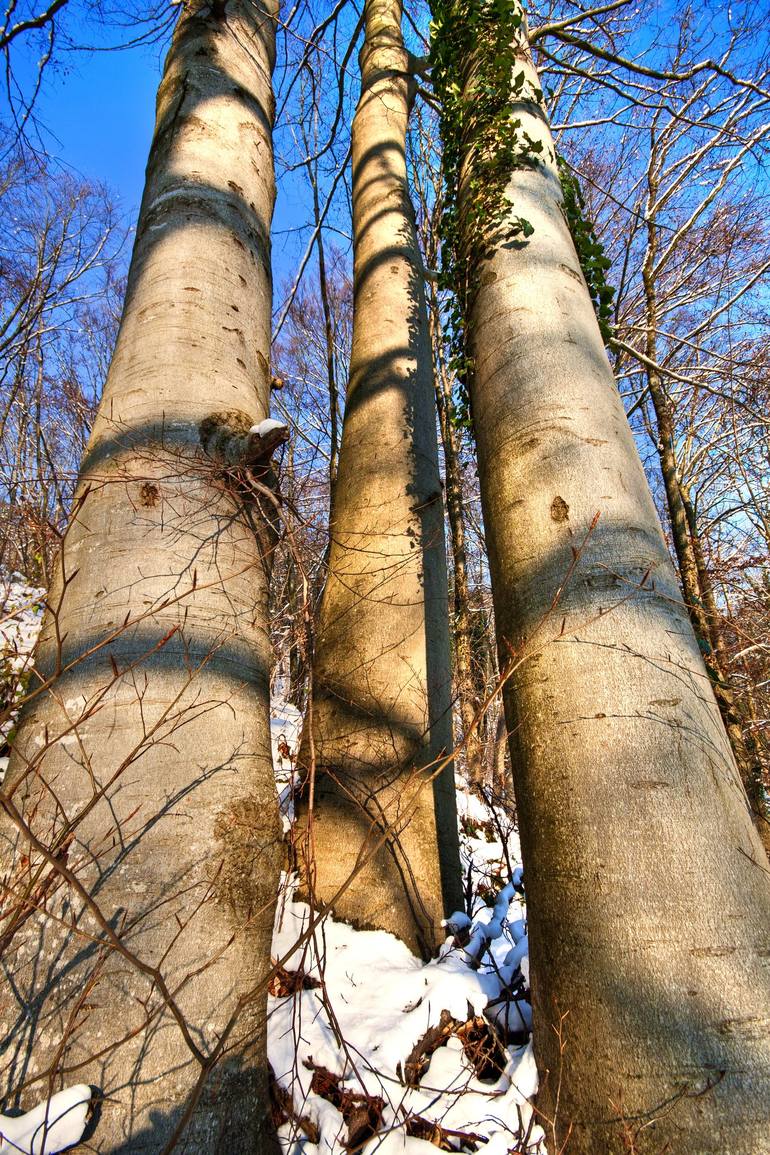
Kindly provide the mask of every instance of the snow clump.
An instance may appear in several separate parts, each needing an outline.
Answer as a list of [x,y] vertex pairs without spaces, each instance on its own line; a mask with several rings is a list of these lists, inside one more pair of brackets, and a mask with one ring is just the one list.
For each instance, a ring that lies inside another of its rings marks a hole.
[[6,771],[8,764],[7,744],[16,722],[17,712],[12,706],[23,696],[31,667],[33,650],[41,627],[45,594],[45,590],[30,585],[22,575],[0,573],[0,782]]
[[85,1130],[90,1112],[91,1088],[86,1085],[76,1085],[54,1095],[25,1114],[15,1117],[0,1115],[0,1155],[50,1155],[63,1151],[79,1142]]

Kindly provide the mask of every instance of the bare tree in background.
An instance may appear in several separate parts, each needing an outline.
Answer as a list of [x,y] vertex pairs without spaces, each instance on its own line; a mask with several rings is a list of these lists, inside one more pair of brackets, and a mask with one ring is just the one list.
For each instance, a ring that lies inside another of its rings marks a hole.
[[[626,269],[640,267],[640,278],[627,278],[621,302],[622,332],[613,342],[621,370],[643,386],[635,404],[647,417],[658,455],[665,496],[665,507],[684,596],[765,848],[770,847],[770,826],[760,744],[752,732],[751,709],[730,680],[730,662],[724,635],[728,607],[712,576],[707,528],[724,467],[724,443],[733,444],[731,428],[739,427],[748,459],[753,438],[762,436],[766,424],[762,410],[747,400],[742,380],[755,326],[745,300],[770,268],[770,241],[763,220],[765,209],[751,174],[754,152],[767,147],[769,100],[750,91],[737,94],[720,78],[710,73],[677,94],[676,115],[659,108],[646,132],[648,146],[645,178],[636,202],[644,230],[628,229],[626,246],[644,249],[625,263]],[[731,502],[741,501],[743,486],[730,476]],[[709,111],[709,122],[686,125],[704,105]]]
[[[305,707],[310,671],[306,611],[314,621],[328,566],[328,524],[331,480],[336,475],[337,443],[330,408],[338,390],[344,395],[348,374],[352,318],[352,285],[343,253],[333,247],[327,251],[323,292],[319,281],[308,281],[295,293],[282,335],[274,349],[274,407],[294,431],[283,457],[279,473],[280,489],[286,511],[291,510],[294,523],[293,537],[278,544],[273,580],[271,621],[276,655],[275,677],[280,684],[280,695],[301,709]],[[299,564],[308,576],[309,586],[305,592]],[[330,390],[330,359],[334,388]],[[304,605],[306,591],[311,605]],[[297,550],[303,555],[298,566]]]
[[3,398],[0,414],[0,568],[19,572],[34,583],[49,584],[52,564],[72,503],[75,479],[88,436],[117,325],[118,295],[122,289],[120,258],[122,235],[107,193],[37,163],[34,158],[18,156],[5,167],[0,195],[8,228],[4,231],[0,256],[0,382]]

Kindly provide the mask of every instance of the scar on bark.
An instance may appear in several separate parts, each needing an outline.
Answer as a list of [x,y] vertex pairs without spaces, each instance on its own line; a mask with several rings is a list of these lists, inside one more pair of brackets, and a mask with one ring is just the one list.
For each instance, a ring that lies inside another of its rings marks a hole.
[[142,506],[150,508],[154,508],[158,505],[160,498],[160,491],[157,485],[149,482],[144,482],[140,489],[140,501]]
[[550,509],[550,514],[553,521],[560,523],[569,520],[569,507],[562,497],[557,495],[552,501]]
[[213,879],[220,900],[229,910],[238,926],[260,916],[265,904],[265,897],[259,880],[266,875],[266,859],[277,854],[277,843],[270,838],[270,832],[264,832],[265,820],[264,807],[256,797],[245,796],[231,801],[216,816],[214,831],[221,853]]

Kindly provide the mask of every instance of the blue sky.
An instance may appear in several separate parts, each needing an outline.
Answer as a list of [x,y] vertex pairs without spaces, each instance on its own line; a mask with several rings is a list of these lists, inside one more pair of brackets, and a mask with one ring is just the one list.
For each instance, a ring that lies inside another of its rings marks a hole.
[[[153,131],[155,102],[168,40],[161,43],[108,51],[59,50],[54,64],[48,66],[35,110],[46,151],[67,167],[90,180],[108,184],[128,225],[135,222],[143,189],[145,169]],[[308,208],[302,177],[297,175],[281,182],[274,221],[273,258],[276,306],[280,303],[281,289],[291,275],[303,243],[295,232],[287,236],[285,230],[308,224]],[[35,74],[35,63],[41,47],[37,44],[34,51],[16,53],[14,66],[23,83],[29,85]],[[93,25],[85,31],[91,40],[97,30]],[[118,38],[113,28],[111,42]]]
[[153,129],[155,95],[160,78],[164,51],[158,44],[111,52],[71,52],[60,58],[61,64],[47,73],[37,108],[38,119],[44,125],[47,149],[61,161],[87,178],[106,183],[117,193],[123,210],[133,217],[138,209],[144,181],[144,172]]

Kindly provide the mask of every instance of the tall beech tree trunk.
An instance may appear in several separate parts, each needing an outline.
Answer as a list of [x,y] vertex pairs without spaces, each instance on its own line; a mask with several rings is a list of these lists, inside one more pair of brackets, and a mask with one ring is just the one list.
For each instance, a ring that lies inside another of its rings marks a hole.
[[95,1083],[105,1095],[93,1143],[101,1152],[160,1152],[181,1126],[185,1152],[268,1152],[278,1149],[266,1119],[265,990],[280,853],[280,834],[270,755],[267,610],[270,532],[238,466],[239,437],[268,412],[271,292],[269,234],[274,195],[271,139],[275,9],[228,0],[219,6],[194,3],[183,10],[166,63],[121,326],[104,395],[81,471],[76,509],[66,536],[36,661],[44,681],[23,717],[4,801],[7,813],[29,825],[34,840],[5,823],[6,880],[17,903],[4,922],[6,987],[2,1002],[5,1089],[36,1100],[61,1081]]
[[[338,914],[360,926],[384,928],[398,935],[413,949],[427,956],[441,938],[442,899],[451,908],[462,902],[452,768],[447,766],[431,783],[428,769],[452,744],[446,571],[442,493],[439,481],[431,354],[414,221],[406,177],[405,143],[411,88],[400,26],[399,0],[366,0],[365,40],[361,55],[362,89],[352,128],[354,243],[354,323],[349,382],[332,510],[329,573],[319,613],[313,677],[313,740],[316,771],[311,825],[317,898],[326,903],[388,827],[394,833],[334,906]],[[312,755],[308,732],[302,740],[306,765]]]
[[[471,128],[462,142],[461,235],[473,257],[467,323],[474,366],[471,397],[501,660],[507,661],[509,644],[522,658],[505,689],[527,887],[535,1051],[542,1078],[538,1104],[547,1121],[551,1151],[561,1150],[570,1128],[569,1152],[652,1152],[754,1154],[770,1151],[770,874],[612,375],[564,215],[553,146],[521,22],[511,74],[510,122],[527,146],[521,167],[508,167],[509,220],[489,229],[480,248],[472,230],[486,142]],[[458,43],[469,45],[456,76],[468,108],[481,109],[484,64],[511,42],[495,45],[496,14],[485,23],[471,25],[458,17]],[[505,234],[518,217],[533,226],[530,238]]]

